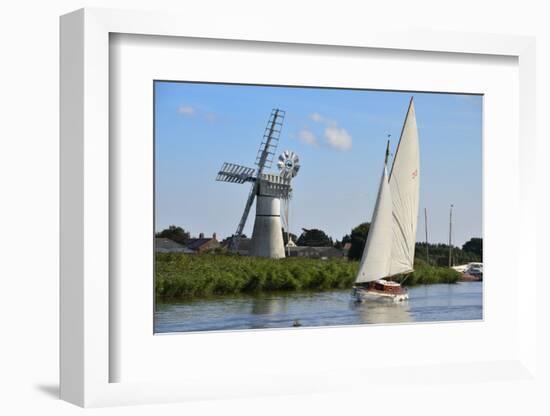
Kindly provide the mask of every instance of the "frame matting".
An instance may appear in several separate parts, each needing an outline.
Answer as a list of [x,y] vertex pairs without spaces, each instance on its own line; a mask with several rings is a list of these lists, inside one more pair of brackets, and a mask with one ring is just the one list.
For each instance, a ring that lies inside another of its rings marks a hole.
[[[240,26],[237,34],[231,22],[221,20],[210,26],[199,19],[171,14],[91,9],[83,9],[61,17],[61,352],[61,398],[82,406],[98,406],[291,393],[303,393],[350,390],[360,377],[362,383],[386,383],[397,378],[404,384],[459,382],[472,382],[490,379],[523,380],[533,378],[536,366],[536,303],[534,287],[537,279],[534,250],[529,250],[535,240],[536,218],[526,213],[536,213],[534,185],[528,175],[533,169],[535,146],[535,44],[532,38],[476,34],[380,31],[364,30],[357,34],[353,29],[330,33],[324,28],[312,26],[307,32],[292,29],[280,31],[280,25],[263,22],[262,26]],[[231,375],[220,375],[219,380],[193,377],[169,381],[111,382],[110,369],[119,358],[110,347],[110,312],[116,307],[110,294],[110,277],[115,259],[110,258],[110,228],[116,220],[110,214],[112,160],[110,156],[109,105],[110,89],[109,66],[109,36],[116,33],[123,34],[272,42],[281,44],[320,45],[391,50],[428,51],[437,53],[500,55],[518,58],[519,71],[519,190],[518,255],[522,270],[522,285],[517,288],[518,354],[505,360],[464,363],[419,364],[406,367],[357,369],[320,367],[316,373],[274,373],[260,380],[231,379]],[[476,378],[472,374],[484,374]]]

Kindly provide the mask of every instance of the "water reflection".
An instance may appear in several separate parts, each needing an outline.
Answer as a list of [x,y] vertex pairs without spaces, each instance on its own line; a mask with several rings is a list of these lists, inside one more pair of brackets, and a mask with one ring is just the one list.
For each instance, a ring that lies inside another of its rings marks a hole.
[[256,297],[252,301],[251,313],[255,315],[268,315],[273,314],[282,313],[286,312],[287,297],[270,298],[266,298]]
[[352,309],[355,310],[359,317],[360,323],[367,324],[403,323],[412,321],[411,315],[409,313],[409,305],[407,301],[396,303],[392,301],[386,301],[382,300],[378,302],[369,302],[361,303],[351,302],[350,304]]
[[297,320],[302,327],[321,326],[332,326],[356,324],[382,324],[427,321],[440,321],[482,319],[482,282],[469,282],[452,285],[439,284],[414,287],[409,290],[409,300],[401,303],[385,302],[370,302],[359,304],[351,302],[350,290],[339,290],[309,293],[286,293],[265,295],[225,297],[212,299],[203,299],[171,304],[158,304],[155,314],[155,332],[174,332],[274,328],[292,328]]

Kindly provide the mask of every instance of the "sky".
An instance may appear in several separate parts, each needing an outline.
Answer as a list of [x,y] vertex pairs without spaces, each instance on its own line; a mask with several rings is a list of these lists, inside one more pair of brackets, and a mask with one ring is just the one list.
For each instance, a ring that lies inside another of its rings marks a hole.
[[[300,236],[302,228],[320,228],[334,239],[340,240],[357,225],[371,220],[384,159],[387,137],[390,133],[391,151],[395,152],[410,98],[414,97],[420,145],[420,196],[417,241],[425,241],[424,207],[428,212],[429,243],[448,243],[449,209],[453,203],[453,245],[460,246],[470,238],[482,236],[482,96],[474,95],[289,87],[167,82],[155,81],[155,226],[158,231],[170,225],[179,225],[196,237],[200,232],[210,236],[215,232],[220,240],[234,233],[240,219],[251,185],[217,182],[215,178],[224,161],[254,168],[256,155],[271,111],[275,107],[285,110],[286,114],[276,156],[285,150],[292,150],[300,157],[301,169],[292,182],[293,196],[290,206],[290,231]],[[244,232],[251,237],[255,209],[253,205]]]

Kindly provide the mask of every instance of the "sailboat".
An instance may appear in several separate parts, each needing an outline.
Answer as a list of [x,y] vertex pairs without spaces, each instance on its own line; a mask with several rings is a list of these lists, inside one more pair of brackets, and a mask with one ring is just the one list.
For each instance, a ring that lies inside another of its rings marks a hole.
[[398,302],[408,299],[408,291],[394,280],[399,276],[405,276],[413,271],[418,213],[419,189],[419,143],[413,98],[411,98],[389,175],[387,169],[389,154],[389,141],[388,141],[377,198],[369,230],[358,273],[353,287],[352,296],[358,301],[389,299]]

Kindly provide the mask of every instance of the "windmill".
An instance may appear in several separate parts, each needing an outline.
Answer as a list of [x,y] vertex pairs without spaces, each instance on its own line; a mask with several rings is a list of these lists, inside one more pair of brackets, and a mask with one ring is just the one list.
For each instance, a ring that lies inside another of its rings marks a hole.
[[225,162],[216,177],[217,181],[236,183],[242,184],[249,181],[252,185],[243,212],[236,231],[232,238],[232,250],[236,251],[251,208],[256,198],[256,214],[251,243],[250,254],[254,256],[274,258],[280,258],[285,257],[281,223],[281,200],[285,201],[286,207],[291,196],[291,180],[297,173],[300,167],[298,158],[293,152],[285,151],[279,158],[277,165],[280,171],[279,175],[264,172],[271,168],[279,140],[285,115],[285,111],[278,109],[272,109],[256,159],[256,169]]

